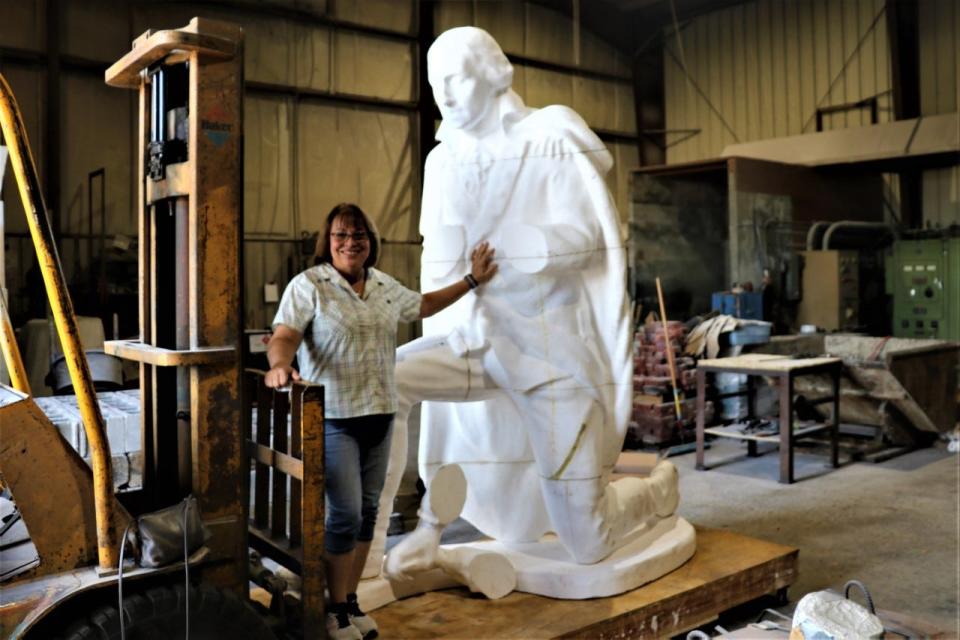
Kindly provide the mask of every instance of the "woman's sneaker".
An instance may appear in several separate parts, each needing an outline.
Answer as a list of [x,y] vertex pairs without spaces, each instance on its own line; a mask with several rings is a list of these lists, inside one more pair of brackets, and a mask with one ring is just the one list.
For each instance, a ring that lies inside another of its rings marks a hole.
[[350,621],[359,631],[362,635],[363,640],[371,640],[378,637],[378,627],[374,619],[362,611],[359,606],[357,597],[355,593],[347,594],[347,608]]
[[327,606],[326,621],[327,637],[331,640],[362,640],[364,636],[357,627],[352,624],[346,604],[332,604]]

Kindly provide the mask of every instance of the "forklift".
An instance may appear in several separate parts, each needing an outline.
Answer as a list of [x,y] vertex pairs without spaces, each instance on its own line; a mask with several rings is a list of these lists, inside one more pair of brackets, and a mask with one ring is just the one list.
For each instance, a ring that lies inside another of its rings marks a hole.
[[[27,216],[55,325],[65,354],[91,454],[90,466],[78,455],[34,402],[6,310],[0,295],[0,342],[13,387],[0,385],[0,484],[11,493],[37,551],[39,563],[0,584],[0,638],[121,638],[150,638],[276,638],[267,622],[248,603],[249,486],[252,455],[240,341],[242,336],[243,32],[237,25],[196,17],[183,29],[147,31],[133,42],[132,50],[104,73],[108,85],[139,91],[139,340],[108,340],[105,352],[139,363],[143,460],[142,490],[115,495],[108,439],[47,215],[23,121],[9,86],[0,74],[0,122]],[[199,547],[166,566],[121,566],[121,541],[131,524],[143,523],[143,516],[178,504],[193,495],[207,535]],[[303,509],[303,526],[316,534],[300,566],[311,591],[301,614],[303,638],[323,633],[321,542],[322,516],[322,472],[312,474],[307,496],[320,506]],[[322,446],[322,387],[298,383],[290,395],[309,421],[311,447]],[[287,470],[302,464],[306,443],[284,460]]]

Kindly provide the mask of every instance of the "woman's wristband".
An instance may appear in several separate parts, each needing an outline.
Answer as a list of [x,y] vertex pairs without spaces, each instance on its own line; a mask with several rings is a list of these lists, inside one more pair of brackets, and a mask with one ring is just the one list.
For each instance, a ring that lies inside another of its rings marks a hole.
[[470,273],[469,273],[463,277],[470,289],[474,289],[478,287],[479,283],[474,276]]

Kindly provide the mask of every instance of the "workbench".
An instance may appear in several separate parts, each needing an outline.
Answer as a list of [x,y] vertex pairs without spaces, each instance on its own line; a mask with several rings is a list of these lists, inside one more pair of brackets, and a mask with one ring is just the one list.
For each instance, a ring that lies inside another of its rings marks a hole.
[[[780,482],[788,484],[794,482],[794,445],[795,439],[828,430],[831,444],[831,463],[834,468],[838,466],[839,400],[839,381],[843,360],[834,357],[794,358],[770,354],[748,354],[727,358],[701,360],[697,366],[697,390],[696,469],[705,470],[704,456],[705,434],[748,441],[748,455],[757,456],[757,442],[778,444],[780,457]],[[706,400],[706,375],[721,373],[743,374],[747,376],[747,390],[721,394],[720,398],[747,395],[747,420],[755,419],[755,376],[777,378],[779,386],[779,434],[760,435],[743,432],[734,427],[720,427],[706,428],[704,411]],[[832,382],[832,395],[810,401],[807,405],[829,403],[833,406],[829,421],[794,426],[794,383],[797,377],[811,374],[828,374]]]

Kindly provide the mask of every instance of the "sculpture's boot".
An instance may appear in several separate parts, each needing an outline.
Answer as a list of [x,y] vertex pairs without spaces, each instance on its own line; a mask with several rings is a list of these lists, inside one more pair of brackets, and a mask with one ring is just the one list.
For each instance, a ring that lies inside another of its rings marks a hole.
[[679,475],[675,465],[668,461],[662,460],[654,467],[648,479],[653,496],[656,515],[662,518],[672,515],[677,509],[679,502]]
[[603,559],[621,545],[625,536],[637,527],[652,518],[664,518],[673,514],[679,503],[678,474],[674,464],[662,460],[654,468],[648,478],[626,477],[605,485],[599,479],[561,480],[541,479],[547,508],[556,533],[564,546],[577,564],[592,564]]
[[398,580],[410,579],[416,573],[429,570],[437,567],[437,551],[443,529],[460,515],[466,498],[466,479],[459,465],[446,465],[439,468],[430,485],[418,511],[420,519],[417,528],[388,553],[384,561],[383,572],[387,578]]

